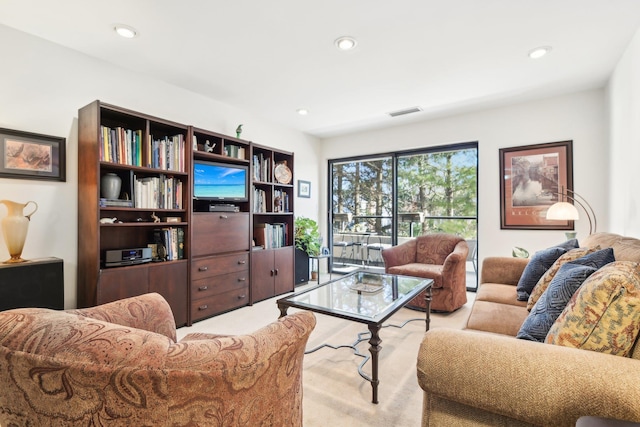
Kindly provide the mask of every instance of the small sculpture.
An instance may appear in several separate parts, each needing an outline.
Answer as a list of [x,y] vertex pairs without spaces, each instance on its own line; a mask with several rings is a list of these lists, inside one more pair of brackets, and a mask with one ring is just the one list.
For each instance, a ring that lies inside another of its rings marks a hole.
[[160,218],[154,213],[156,212],[152,212],[151,217],[152,218],[154,223],[158,223],[160,222]]
[[204,147],[204,151],[208,153],[213,153],[214,149],[214,148],[216,145],[216,143],[212,143],[208,140],[206,140],[205,143]]
[[117,218],[115,217],[111,218],[102,218],[100,219],[100,223],[105,224],[111,224],[116,222],[117,220]]
[[242,126],[244,125],[240,124],[236,129],[236,132],[237,138],[240,138],[240,136],[242,132]]

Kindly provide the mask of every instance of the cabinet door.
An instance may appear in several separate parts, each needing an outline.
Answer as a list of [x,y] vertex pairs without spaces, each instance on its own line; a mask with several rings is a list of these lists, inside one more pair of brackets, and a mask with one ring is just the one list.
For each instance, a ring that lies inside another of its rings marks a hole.
[[293,247],[287,247],[274,250],[275,281],[274,288],[275,286],[275,295],[279,295],[288,292],[293,291],[294,287],[294,276],[293,253]]
[[171,307],[175,320],[177,326],[182,326],[187,324],[187,295],[188,291],[187,280],[187,262],[171,262],[154,264],[150,266],[149,271],[148,292],[157,292],[165,298]]
[[123,267],[116,267],[108,269],[102,269],[99,276],[97,290],[97,300],[96,304],[98,305],[122,299],[140,295],[148,292],[148,269],[146,265],[141,266]]
[[271,297],[275,295],[274,284],[274,277],[275,273],[274,264],[274,256],[272,250],[261,250],[252,252],[251,259],[251,298],[252,302],[260,301]]
[[194,257],[213,254],[249,250],[249,217],[248,213],[218,212],[213,213],[197,213],[193,215],[193,228],[192,255]]

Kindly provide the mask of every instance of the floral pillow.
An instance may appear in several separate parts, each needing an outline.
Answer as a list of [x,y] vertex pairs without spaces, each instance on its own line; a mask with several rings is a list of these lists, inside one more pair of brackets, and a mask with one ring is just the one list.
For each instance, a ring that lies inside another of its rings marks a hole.
[[631,355],[640,331],[640,264],[629,261],[616,261],[605,266],[589,277],[567,305],[550,329],[545,339],[546,343],[578,348],[623,356]]

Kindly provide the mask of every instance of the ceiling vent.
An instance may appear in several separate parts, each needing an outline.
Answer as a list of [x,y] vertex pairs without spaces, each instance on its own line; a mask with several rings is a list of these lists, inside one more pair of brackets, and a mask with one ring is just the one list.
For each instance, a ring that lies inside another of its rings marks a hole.
[[422,111],[423,110],[419,107],[413,107],[402,110],[395,111],[391,112],[388,112],[389,116],[394,117],[410,114]]

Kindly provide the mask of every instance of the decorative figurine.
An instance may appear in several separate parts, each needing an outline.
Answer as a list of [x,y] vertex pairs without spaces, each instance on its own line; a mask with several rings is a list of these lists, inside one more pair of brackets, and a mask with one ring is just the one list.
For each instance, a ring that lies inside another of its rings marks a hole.
[[152,218],[154,223],[158,223],[160,222],[160,218],[154,213],[156,212],[152,212],[151,217]]
[[208,153],[213,153],[214,149],[214,148],[216,145],[216,143],[212,143],[208,140],[207,139],[204,145],[204,151]]
[[236,132],[237,138],[240,138],[240,136],[242,132],[242,126],[244,125],[240,124],[236,129]]

